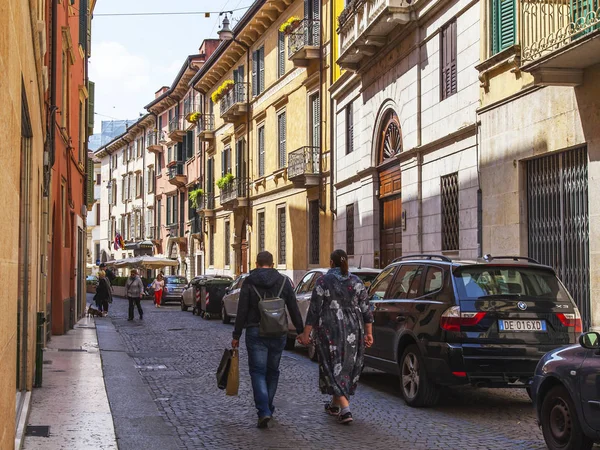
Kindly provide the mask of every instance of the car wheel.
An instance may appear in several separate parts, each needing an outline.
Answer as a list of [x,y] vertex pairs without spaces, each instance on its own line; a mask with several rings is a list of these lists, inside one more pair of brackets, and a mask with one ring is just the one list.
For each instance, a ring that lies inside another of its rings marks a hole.
[[286,340],[285,349],[286,350],[293,350],[295,347],[296,339],[297,338],[288,336]]
[[554,387],[548,392],[543,401],[541,411],[541,424],[545,442],[550,450],[590,450],[594,442],[584,435],[577,414],[575,406],[567,389],[562,384]]
[[439,399],[440,392],[439,387],[430,380],[427,375],[423,359],[417,345],[413,344],[408,346],[404,351],[400,363],[400,370],[401,390],[406,404],[413,407],[425,407],[435,405]]
[[222,311],[221,315],[222,323],[225,324],[230,324],[231,320],[231,319],[227,313],[225,308],[223,304],[222,307]]
[[181,310],[184,311],[188,311],[188,306],[186,306],[182,298],[181,303]]

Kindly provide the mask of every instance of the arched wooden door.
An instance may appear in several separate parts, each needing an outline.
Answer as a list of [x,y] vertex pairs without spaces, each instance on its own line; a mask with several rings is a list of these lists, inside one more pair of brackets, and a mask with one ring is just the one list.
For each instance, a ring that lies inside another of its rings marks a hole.
[[396,113],[390,110],[384,118],[379,141],[379,155],[378,162],[379,180],[380,222],[381,226],[380,237],[380,267],[384,267],[390,263],[396,258],[402,256],[402,207],[401,184],[401,173],[399,163],[395,160],[395,156],[402,151],[402,139],[400,125]]

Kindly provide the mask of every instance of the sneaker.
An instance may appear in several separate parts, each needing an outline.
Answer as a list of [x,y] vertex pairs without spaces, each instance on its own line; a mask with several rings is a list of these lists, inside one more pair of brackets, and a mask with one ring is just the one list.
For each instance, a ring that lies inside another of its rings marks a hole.
[[332,416],[338,416],[340,412],[340,407],[338,406],[332,406],[331,403],[326,403],[324,408],[326,413]]
[[270,416],[266,416],[258,419],[257,428],[261,429],[265,429],[268,428],[268,423],[270,422],[271,418]]
[[341,424],[348,424],[352,422],[353,420],[352,413],[350,412],[346,412],[348,413],[338,415],[338,422]]

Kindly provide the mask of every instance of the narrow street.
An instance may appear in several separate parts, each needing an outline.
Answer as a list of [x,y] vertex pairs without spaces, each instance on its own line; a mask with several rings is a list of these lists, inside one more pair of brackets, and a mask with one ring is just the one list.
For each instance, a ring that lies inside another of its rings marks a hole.
[[[323,449],[327,448],[370,449],[408,448],[417,449],[545,449],[541,433],[535,422],[532,406],[526,393],[520,390],[450,389],[445,392],[439,406],[429,409],[415,409],[407,407],[402,400],[396,377],[366,369],[352,405],[356,421],[349,427],[342,427],[321,411],[325,398],[317,392],[317,365],[309,360],[304,348],[284,352],[281,367],[281,377],[275,404],[277,412],[269,430],[255,429],[255,417],[244,342],[240,344],[240,397],[228,397],[216,387],[215,372],[223,351],[230,343],[232,327],[216,320],[208,321],[183,311],[176,305],[155,309],[150,301],[143,301],[144,319],[127,322],[127,301],[116,297],[108,318],[96,319],[99,342],[118,442],[121,449],[140,448],[140,440],[129,440],[130,426],[139,431],[152,428],[159,437],[166,433],[169,440],[180,448],[241,449]],[[163,420],[140,414],[128,425],[114,414],[125,400],[135,407],[135,395],[142,387],[149,393]],[[124,392],[114,385],[107,372],[107,360],[118,355],[123,365],[120,371],[110,368],[111,373],[128,374],[134,365],[142,383],[130,379],[124,380],[130,388]],[[107,337],[116,330],[123,343],[121,351]],[[147,448],[168,448],[164,442],[158,447],[159,440],[148,439]],[[145,420],[151,421],[149,426],[144,425]]]

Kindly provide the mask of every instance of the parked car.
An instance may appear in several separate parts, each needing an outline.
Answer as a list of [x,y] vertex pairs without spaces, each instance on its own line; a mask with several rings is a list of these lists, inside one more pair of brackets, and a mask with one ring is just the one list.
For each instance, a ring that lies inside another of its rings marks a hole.
[[548,353],[542,358],[537,367],[532,385],[532,396],[538,419],[547,445],[550,450],[590,450],[595,442],[600,442],[600,333],[588,332],[579,336],[579,344],[558,349]]
[[238,276],[226,290],[222,302],[222,310],[221,314],[222,322],[226,324],[230,323],[232,318],[236,318],[240,290],[245,280],[250,274],[246,273]]
[[[303,321],[305,322],[312,294],[316,281],[322,276],[328,272],[329,268],[319,268],[308,271],[299,283],[295,290],[296,297]],[[379,269],[361,268],[350,268],[349,271],[360,278],[368,288],[381,271]],[[289,328],[288,337],[286,345],[286,349],[293,349],[295,346],[297,334],[288,312],[288,320]],[[309,356],[313,361],[316,360],[316,349],[313,342],[308,347]]]
[[437,403],[441,385],[470,384],[479,387],[527,387],[541,358],[548,352],[562,346],[575,343],[583,327],[578,309],[552,268],[523,257],[493,257],[489,255],[479,261],[453,261],[444,256],[426,255],[400,257],[381,272],[370,288],[369,295],[374,318],[374,345],[366,350],[365,365],[401,376],[400,388],[406,403],[411,406],[429,406]]
[[165,276],[164,283],[165,281],[164,288],[161,303],[165,304],[169,302],[174,302],[181,303],[182,296],[188,282],[186,277],[174,275]]

